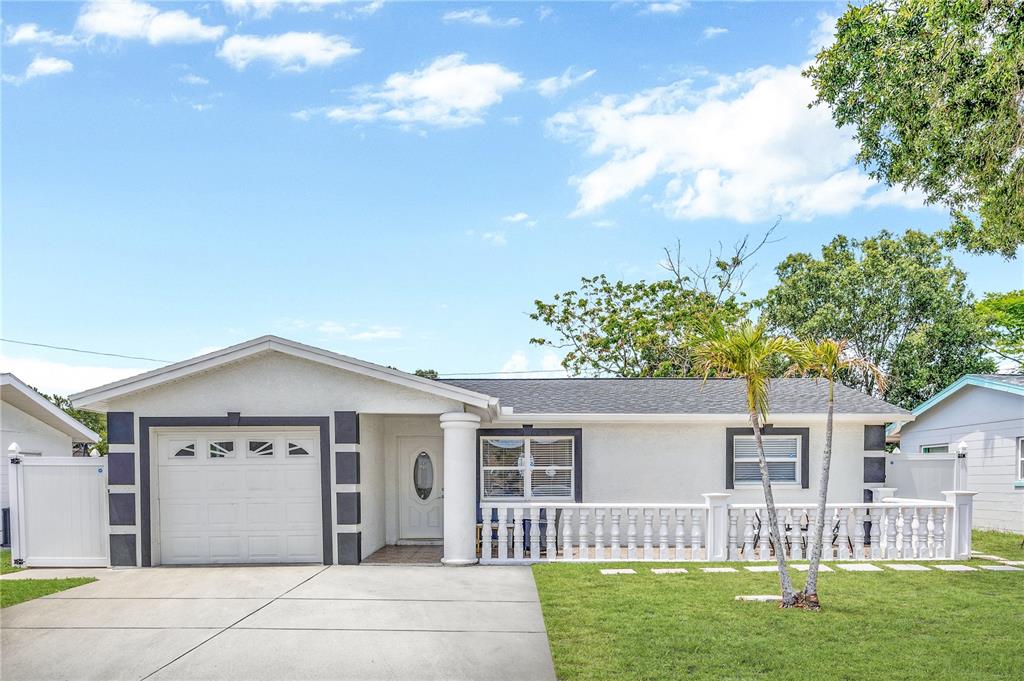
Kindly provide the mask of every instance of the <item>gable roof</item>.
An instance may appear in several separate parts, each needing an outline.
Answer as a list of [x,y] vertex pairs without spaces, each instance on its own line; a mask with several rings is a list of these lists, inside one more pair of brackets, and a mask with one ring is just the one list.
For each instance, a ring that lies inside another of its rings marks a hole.
[[100,435],[66,413],[11,373],[2,373],[0,377],[0,400],[26,413],[49,426],[71,437],[73,442],[98,442]]
[[[1014,374],[966,374],[929,399],[914,408],[911,412],[915,417],[925,412],[965,387],[974,386],[1024,396],[1024,375]],[[887,436],[897,436],[906,421],[891,424],[887,429]]]
[[258,338],[75,394],[69,398],[76,407],[103,411],[108,400],[165,383],[180,380],[264,353],[277,352],[329,366],[456,401],[482,409],[497,412],[497,399],[459,386],[446,384],[272,335],[265,335]]
[[[743,379],[691,379],[655,378],[634,379],[616,378],[596,378],[550,379],[444,379],[443,383],[499,397],[504,413],[510,408],[517,415],[544,414],[644,414],[747,415],[745,385]],[[811,378],[781,378],[770,381],[771,414],[825,414],[828,403],[828,382]],[[835,414],[840,415],[875,415],[892,419],[912,418],[908,411],[838,383],[835,387]]]

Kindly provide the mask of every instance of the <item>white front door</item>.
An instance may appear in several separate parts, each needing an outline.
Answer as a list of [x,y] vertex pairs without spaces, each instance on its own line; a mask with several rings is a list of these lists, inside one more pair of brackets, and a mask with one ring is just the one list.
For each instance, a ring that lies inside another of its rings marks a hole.
[[442,437],[398,437],[400,539],[414,539],[419,540],[443,538],[443,478]]
[[321,498],[318,431],[252,429],[166,430],[158,435],[158,480],[160,556],[162,564],[265,563],[293,563],[322,561]]

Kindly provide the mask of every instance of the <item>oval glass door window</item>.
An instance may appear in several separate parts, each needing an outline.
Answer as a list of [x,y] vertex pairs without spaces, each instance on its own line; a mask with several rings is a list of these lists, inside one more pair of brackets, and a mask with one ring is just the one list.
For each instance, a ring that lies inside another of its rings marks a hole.
[[420,499],[426,500],[430,497],[434,484],[434,467],[430,456],[428,453],[421,451],[414,460],[413,482],[416,493]]

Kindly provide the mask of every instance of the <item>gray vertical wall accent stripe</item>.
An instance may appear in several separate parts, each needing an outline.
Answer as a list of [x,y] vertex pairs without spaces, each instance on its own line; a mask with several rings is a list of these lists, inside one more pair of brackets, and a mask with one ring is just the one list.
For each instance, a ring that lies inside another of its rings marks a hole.
[[865,451],[885,451],[885,425],[864,425],[864,447]]
[[323,565],[333,564],[333,523],[331,518],[330,433],[330,417],[241,417],[238,412],[229,412],[227,417],[140,417],[140,503],[141,511],[140,526],[142,546],[142,567],[151,567],[151,538],[149,468],[150,462],[150,429],[156,427],[292,427],[313,426],[319,428],[322,537]]
[[337,523],[340,525],[355,525],[361,523],[361,497],[359,492],[339,492],[337,495]]
[[335,444],[359,444],[359,420],[358,413],[353,411],[338,411],[334,413],[335,427]]
[[135,525],[136,518],[135,507],[135,494],[130,492],[110,492],[108,498],[109,524],[113,526],[128,526]]
[[865,456],[863,467],[863,483],[884,483],[886,478],[885,457],[871,456]]
[[353,533],[337,533],[338,547],[338,564],[343,565],[352,565],[359,564],[361,560],[361,532],[355,532]]
[[132,452],[112,452],[107,455],[108,484],[113,485],[135,485],[135,454]]
[[360,456],[359,452],[335,452],[335,484],[360,484]]
[[136,566],[136,534],[113,534],[109,535],[110,549],[110,560],[112,566]]
[[108,444],[134,444],[134,412],[107,412],[107,438]]

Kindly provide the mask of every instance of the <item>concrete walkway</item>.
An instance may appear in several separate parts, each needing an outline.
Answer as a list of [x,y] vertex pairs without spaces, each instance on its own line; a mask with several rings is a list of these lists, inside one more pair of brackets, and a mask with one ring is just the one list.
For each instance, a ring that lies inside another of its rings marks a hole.
[[519,567],[450,568],[409,566],[270,566],[266,567],[163,568],[104,571],[98,582],[0,610],[0,676],[6,681],[53,679],[255,680],[320,679],[451,679],[544,681],[555,677],[537,594],[530,569]]

